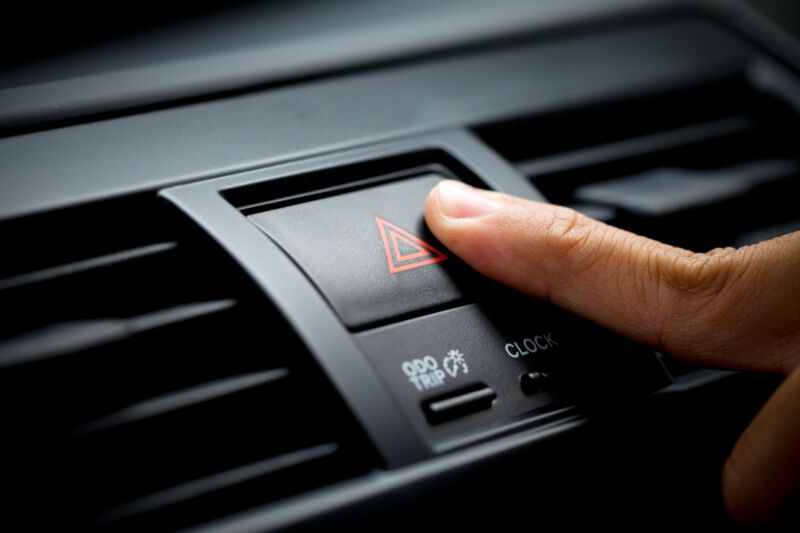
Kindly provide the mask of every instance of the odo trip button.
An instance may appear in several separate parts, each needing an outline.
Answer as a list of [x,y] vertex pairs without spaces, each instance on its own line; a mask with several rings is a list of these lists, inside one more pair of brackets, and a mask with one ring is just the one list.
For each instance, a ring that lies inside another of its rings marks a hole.
[[475,384],[427,401],[423,403],[423,409],[430,423],[437,424],[489,408],[497,397],[496,393],[489,387],[484,384]]

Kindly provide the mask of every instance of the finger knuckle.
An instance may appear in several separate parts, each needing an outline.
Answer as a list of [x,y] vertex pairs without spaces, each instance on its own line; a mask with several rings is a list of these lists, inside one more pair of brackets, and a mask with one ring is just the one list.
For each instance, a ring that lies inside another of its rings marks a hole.
[[732,308],[738,305],[737,296],[731,288],[741,273],[739,262],[732,249],[726,250],[720,249],[705,253],[690,253],[674,256],[670,265],[662,270],[660,279],[665,290],[661,292],[663,305],[662,318],[670,325],[680,324],[689,331],[702,331],[717,324],[722,316]]
[[695,253],[676,257],[672,268],[667,271],[666,281],[677,291],[684,294],[701,296],[717,294],[728,284],[732,276],[735,264],[732,260],[731,251],[719,249],[704,253]]
[[565,258],[582,249],[590,239],[592,231],[592,227],[588,218],[581,214],[569,208],[555,207],[551,213],[546,223],[547,245],[553,256],[559,259]]

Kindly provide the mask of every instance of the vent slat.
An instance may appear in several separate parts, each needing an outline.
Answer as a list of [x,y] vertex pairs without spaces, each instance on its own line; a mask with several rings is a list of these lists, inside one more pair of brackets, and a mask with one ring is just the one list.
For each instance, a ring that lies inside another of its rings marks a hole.
[[790,177],[800,172],[800,161],[788,159],[769,159],[749,162],[734,166],[711,170],[688,169],[663,167],[637,174],[580,186],[573,190],[573,197],[580,201],[601,203],[625,209],[631,212],[651,216],[662,216],[693,208],[720,202],[740,195],[759,185]]
[[333,458],[339,450],[339,444],[331,442],[298,450],[209,476],[160,491],[111,509],[94,519],[92,523],[100,523],[117,520],[149,512],[201,496],[296,467],[300,465],[327,458]]
[[581,168],[681,147],[700,142],[743,133],[752,130],[755,124],[751,117],[739,116],[717,120],[609,143],[556,154],[548,156],[523,160],[515,163],[519,172],[531,178],[544,175],[560,173]]
[[205,317],[231,309],[236,305],[236,300],[232,299],[223,299],[221,300],[198,302],[181,305],[133,317],[127,321],[132,332],[137,333],[145,331],[192,320],[202,317]]
[[141,402],[76,428],[71,434],[90,433],[140,421],[224,397],[288,378],[290,374],[289,368],[278,368],[269,370],[231,377],[210,383],[200,385]]
[[126,339],[141,332],[206,316],[230,309],[236,304],[234,299],[200,302],[178,306],[126,319],[114,318],[64,322],[31,331],[0,341],[0,369],[40,361],[89,349]]
[[23,274],[0,280],[0,291],[20,287],[31,284],[43,282],[100,268],[107,267],[137,259],[153,256],[174,250],[178,246],[178,242],[162,242],[86,259]]

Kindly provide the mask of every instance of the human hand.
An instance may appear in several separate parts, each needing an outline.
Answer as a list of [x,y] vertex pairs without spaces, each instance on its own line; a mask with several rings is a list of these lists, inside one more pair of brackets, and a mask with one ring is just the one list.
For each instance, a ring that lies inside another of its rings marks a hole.
[[800,231],[741,249],[725,248],[699,254],[677,248],[592,220],[568,208],[524,200],[499,193],[479,190],[455,181],[443,181],[430,192],[424,212],[429,228],[444,245],[481,273],[532,296],[546,300],[641,343],[698,365],[791,374],[770,398],[740,438],[722,470],[722,494],[729,513],[742,523],[762,523],[775,517],[800,495]]

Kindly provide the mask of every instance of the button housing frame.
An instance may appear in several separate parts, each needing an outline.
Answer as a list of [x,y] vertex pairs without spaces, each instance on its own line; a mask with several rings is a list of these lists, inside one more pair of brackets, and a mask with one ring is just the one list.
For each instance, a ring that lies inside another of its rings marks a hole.
[[[298,201],[326,191],[328,187],[346,184],[359,186],[359,179],[370,179],[364,173],[351,173],[352,179],[335,181],[344,169],[375,169],[376,173],[388,163],[393,165],[405,161],[409,165],[393,167],[400,170],[418,167],[420,157],[438,155],[441,159],[429,159],[428,163],[444,162],[461,177],[472,175],[488,188],[539,201],[545,200],[511,165],[468,130],[455,128],[409,139],[401,139],[240,173],[162,190],[158,195],[182,211],[223,247],[253,279],[297,332],[376,447],[386,467],[395,468],[423,460],[442,451],[420,437],[356,342],[353,336],[311,282],[284,251],[246,218],[247,205],[268,201]],[[565,431],[574,426],[574,418],[567,416],[556,419],[548,417],[548,433]],[[308,183],[308,187],[299,191],[286,188],[290,181]],[[324,180],[299,180],[297,176],[316,177],[333,177],[333,184]],[[526,419],[526,427],[536,426],[542,419]]]

